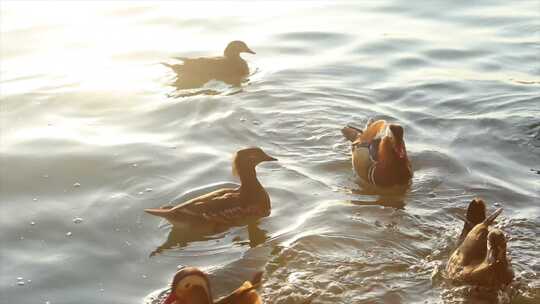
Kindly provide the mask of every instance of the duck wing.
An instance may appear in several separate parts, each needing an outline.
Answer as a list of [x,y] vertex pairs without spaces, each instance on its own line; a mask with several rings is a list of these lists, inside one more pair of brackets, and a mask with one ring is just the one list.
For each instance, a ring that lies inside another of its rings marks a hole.
[[262,276],[262,272],[258,272],[251,281],[246,281],[237,289],[230,294],[224,297],[219,300],[214,302],[216,304],[262,304],[262,301],[255,289],[259,287],[261,283]]
[[229,224],[249,216],[257,215],[257,209],[248,205],[241,199],[241,195],[238,189],[221,189],[196,198],[189,201],[168,209],[163,208],[151,209],[144,209],[148,213],[168,219],[183,218],[190,219],[197,219],[215,222],[225,224]]

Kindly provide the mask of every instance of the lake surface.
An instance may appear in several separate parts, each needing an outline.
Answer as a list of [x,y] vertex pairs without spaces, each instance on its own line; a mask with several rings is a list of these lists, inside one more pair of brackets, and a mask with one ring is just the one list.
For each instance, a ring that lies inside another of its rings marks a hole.
[[[1,2],[0,202],[0,303],[152,303],[151,296],[166,288],[179,265],[193,265],[209,272],[215,295],[224,295],[259,270],[266,271],[261,293],[266,303],[294,304],[317,293],[315,303],[464,303],[463,289],[450,286],[440,273],[462,228],[461,216],[472,197],[484,197],[491,212],[497,206],[505,208],[497,224],[509,237],[508,249],[519,284],[513,303],[540,303],[540,294],[540,50],[540,1],[488,1],[228,2]],[[272,215],[248,227],[235,227],[220,234],[204,237],[188,231],[176,231],[142,210],[182,199],[236,181],[231,173],[231,157],[237,149],[258,145],[280,162],[258,166],[258,176],[272,198]],[[352,172],[348,145],[339,130],[349,122],[362,127],[370,117],[402,123],[414,173],[411,189],[403,196],[362,189]],[[170,62],[173,56],[219,55],[230,40],[243,39],[257,54],[245,54],[253,75],[239,88],[213,81],[203,88],[214,95],[177,91],[171,84],[175,76],[159,62]]]

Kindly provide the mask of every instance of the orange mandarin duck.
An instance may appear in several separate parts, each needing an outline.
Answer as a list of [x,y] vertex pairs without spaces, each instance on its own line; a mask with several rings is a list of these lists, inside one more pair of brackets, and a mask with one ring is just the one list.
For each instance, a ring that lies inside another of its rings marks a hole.
[[409,184],[413,174],[410,162],[408,158],[404,140],[404,130],[399,124],[390,124],[383,120],[374,121],[369,120],[364,130],[349,126],[342,129],[342,133],[346,139],[352,142],[352,161],[353,167],[358,176],[371,184],[382,187],[401,186]]
[[236,188],[223,188],[195,198],[173,207],[169,206],[165,207],[149,209],[144,209],[147,213],[164,218],[174,225],[182,225],[192,223],[204,223],[208,225],[214,224],[219,226],[236,225],[244,223],[249,220],[269,216],[271,207],[269,196],[265,189],[260,183],[257,178],[255,167],[262,162],[278,160],[266,154],[262,149],[255,147],[239,150],[235,155],[233,163],[233,174],[239,176],[241,183],[240,187]]
[[[465,235],[458,248],[454,251],[449,260],[446,267],[446,274],[448,278],[457,283],[465,283],[495,288],[503,287],[509,284],[513,280],[514,274],[510,262],[507,257],[506,248],[506,238],[503,232],[496,228],[491,227],[498,215],[502,212],[502,208],[497,209],[491,216],[485,218],[485,206],[483,201],[475,199],[470,203],[467,216],[467,220],[462,232],[462,236]],[[475,224],[474,219],[478,220],[484,218],[479,223]],[[471,214],[476,214],[475,216],[468,216]]]
[[171,288],[171,292],[162,304],[262,304],[262,301],[256,290],[260,285],[262,277],[262,272],[257,273],[251,281],[247,281],[234,291],[228,295],[218,300],[214,301],[208,277],[205,273],[196,268],[191,267],[187,267],[178,271],[174,277]]

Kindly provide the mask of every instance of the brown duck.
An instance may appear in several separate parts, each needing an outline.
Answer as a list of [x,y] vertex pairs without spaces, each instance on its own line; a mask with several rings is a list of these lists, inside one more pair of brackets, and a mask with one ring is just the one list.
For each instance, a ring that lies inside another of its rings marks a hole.
[[211,57],[190,58],[182,57],[175,57],[183,62],[180,64],[174,64],[162,63],[166,66],[170,67],[178,76],[176,83],[177,88],[182,89],[196,88],[201,86],[211,80],[220,80],[232,85],[239,86],[243,79],[249,75],[249,68],[245,60],[240,57],[240,53],[245,53],[256,54],[242,41],[231,41],[225,49],[223,56]]
[[261,148],[248,148],[237,151],[233,163],[233,174],[239,176],[241,183],[240,187],[236,188],[223,188],[190,200],[173,207],[166,207],[151,209],[144,209],[148,213],[165,218],[172,224],[195,222],[199,223],[202,221],[219,225],[233,225],[253,219],[268,216],[271,208],[269,195],[257,179],[255,167],[261,162],[270,161],[278,160],[268,155]]
[[262,272],[256,273],[253,279],[245,282],[237,289],[228,295],[216,301],[213,300],[210,284],[208,277],[205,273],[196,268],[188,267],[178,271],[174,277],[171,288],[171,292],[162,304],[251,304],[262,304],[262,301],[255,289],[261,284]]
[[364,180],[374,185],[384,187],[389,187],[399,185],[408,185],[413,175],[413,172],[408,157],[403,137],[404,133],[402,126],[395,124],[390,124],[383,120],[374,121],[370,120],[364,130],[349,126],[342,129],[342,133],[348,140],[352,142],[352,161],[353,167],[358,176]]
[[474,224],[473,219],[477,220],[482,217],[482,209],[485,213],[485,206],[482,200],[473,200],[469,206],[469,210],[474,210],[470,213],[476,215],[469,217],[469,211],[467,215],[467,220],[470,220],[470,224],[466,223],[462,233],[466,235],[458,248],[454,251],[449,260],[446,269],[447,276],[455,282],[460,282],[497,288],[509,284],[512,280],[514,276],[511,265],[506,256],[506,239],[502,231],[498,229],[490,227],[498,215],[502,212],[501,208],[496,210],[493,214],[486,218],[484,212],[482,221],[470,229],[470,225]]

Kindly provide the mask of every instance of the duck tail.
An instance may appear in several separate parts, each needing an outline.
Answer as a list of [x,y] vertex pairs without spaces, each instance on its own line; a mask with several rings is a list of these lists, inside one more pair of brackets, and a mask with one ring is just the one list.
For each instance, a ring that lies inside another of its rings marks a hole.
[[341,130],[341,131],[344,137],[348,140],[352,142],[354,142],[357,138],[357,137],[364,132],[361,129],[348,125]]
[[491,225],[497,217],[503,210],[503,208],[499,208],[483,221],[483,223],[487,225]]
[[170,213],[170,209],[158,208],[150,208],[148,209],[144,209],[144,211],[152,215],[158,216],[160,217],[167,218]]

